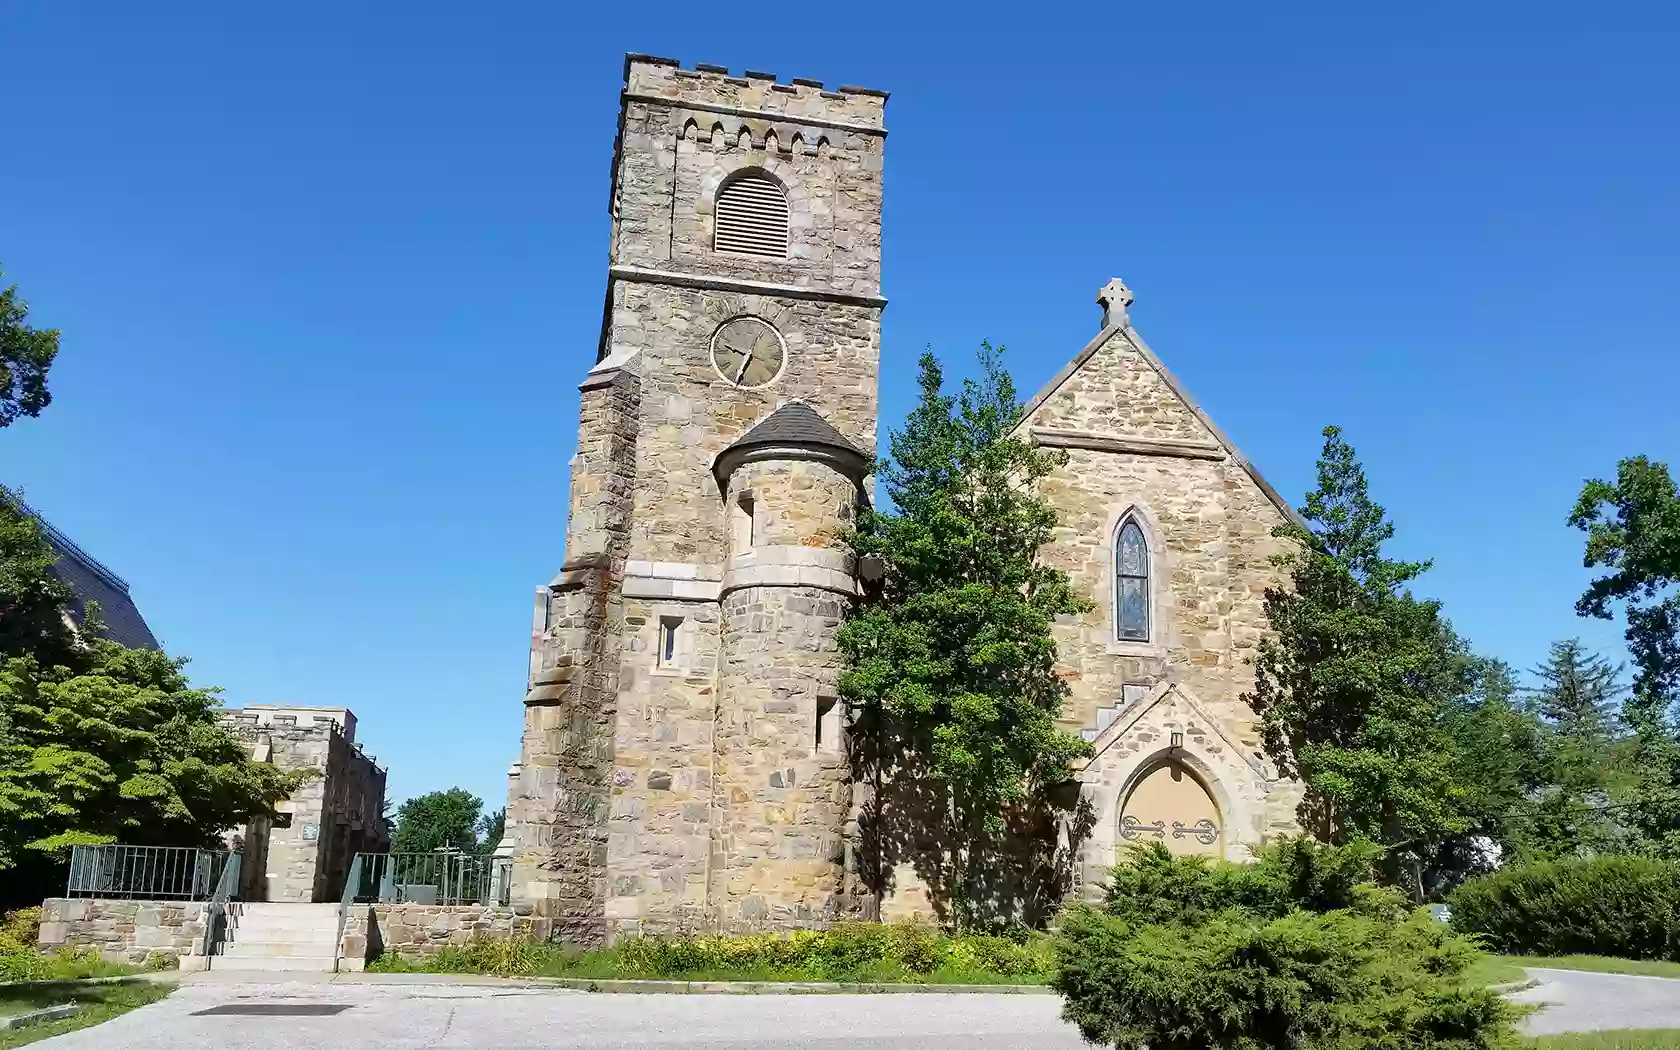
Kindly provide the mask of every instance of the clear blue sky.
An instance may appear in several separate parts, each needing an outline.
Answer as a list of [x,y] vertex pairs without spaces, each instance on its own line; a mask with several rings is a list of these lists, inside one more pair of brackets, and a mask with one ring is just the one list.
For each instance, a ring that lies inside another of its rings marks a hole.
[[965,365],[980,338],[1007,344],[1019,386],[1030,394],[1097,330],[1096,288],[1116,274],[1135,288],[1134,322],[1214,417],[1292,502],[1309,488],[1322,425],[1343,423],[1400,530],[1395,550],[1436,559],[1425,585],[1482,650],[1529,666],[1561,635],[1615,645],[1619,630],[1574,619],[1581,544],[1564,520],[1582,480],[1635,453],[1679,459],[1680,81],[1672,61],[1680,14],[1661,5],[1355,4],[1032,5],[922,17],[910,5],[146,4],[13,0],[0,30],[0,264],[64,341],[49,412],[0,433],[0,476],[127,579],[156,633],[232,702],[348,704],[399,797],[460,783],[499,806],[519,742],[532,591],[560,566],[578,384],[595,352],[607,249],[606,180],[625,50],[889,89],[882,432],[904,415],[924,344]]

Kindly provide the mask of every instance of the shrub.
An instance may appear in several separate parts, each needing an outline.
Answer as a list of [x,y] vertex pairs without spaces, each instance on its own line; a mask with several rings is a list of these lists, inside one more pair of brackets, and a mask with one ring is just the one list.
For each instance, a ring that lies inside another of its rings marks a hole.
[[1637,959],[1680,959],[1680,862],[1629,856],[1602,856],[1590,858],[1568,858],[1509,867],[1465,881],[1449,897],[1453,926],[1480,935],[1490,948],[1506,953],[1545,955],[1595,954]]
[[1369,847],[1330,848],[1297,840],[1272,846],[1253,865],[1241,867],[1172,856],[1158,844],[1139,851],[1115,869],[1104,906],[1076,905],[1065,914],[1055,944],[1059,970],[1052,983],[1065,997],[1064,1014],[1090,1041],[1129,1050],[1388,1050],[1396,1047],[1471,1050],[1510,1046],[1515,1010],[1488,990],[1468,984],[1464,974],[1479,955],[1474,945],[1367,880],[1374,853]]
[[581,952],[520,939],[484,939],[445,947],[426,959],[408,959],[392,954],[382,955],[371,968],[388,972],[473,972],[515,976],[532,974],[665,979],[678,978],[873,981],[931,980],[984,982],[996,979],[1023,981],[1048,978],[1055,958],[1045,935],[1025,933],[978,935],[947,934],[924,922],[908,921],[887,925],[875,923],[840,923],[824,931],[720,936],[628,937],[603,951]]

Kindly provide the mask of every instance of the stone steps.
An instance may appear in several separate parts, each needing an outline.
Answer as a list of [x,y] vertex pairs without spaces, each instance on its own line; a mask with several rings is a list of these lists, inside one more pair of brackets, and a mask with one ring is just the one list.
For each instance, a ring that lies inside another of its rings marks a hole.
[[339,904],[293,904],[253,903],[240,905],[230,916],[226,939],[211,961],[211,969],[332,972],[338,968]]
[[287,971],[334,972],[337,965],[337,955],[330,954],[319,956],[276,956],[254,957],[227,955],[213,956],[211,970],[258,971]]

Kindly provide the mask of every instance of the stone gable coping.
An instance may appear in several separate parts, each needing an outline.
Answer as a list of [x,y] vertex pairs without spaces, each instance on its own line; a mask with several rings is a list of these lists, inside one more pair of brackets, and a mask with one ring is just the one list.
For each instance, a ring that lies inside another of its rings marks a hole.
[[1162,682],[1145,696],[1123,706],[1118,715],[1097,736],[1093,742],[1093,754],[1085,763],[1086,770],[1095,766],[1105,752],[1134,728],[1140,720],[1172,694],[1219,737],[1232,754],[1238,756],[1258,775],[1264,778],[1268,775],[1264,764],[1244,749],[1228,732],[1222,720],[1214,716],[1190,692],[1177,682]]
[[1017,430],[1024,427],[1031,431],[1030,423],[1035,412],[1112,339],[1121,338],[1140,355],[1179,399],[1210,432],[1229,457],[1245,471],[1277,509],[1289,520],[1299,525],[1305,525],[1298,514],[1205,412],[1178,379],[1149,347],[1134,327],[1128,323],[1123,326],[1105,325],[1094,338],[1029,401],[1022,414],[1022,421]]

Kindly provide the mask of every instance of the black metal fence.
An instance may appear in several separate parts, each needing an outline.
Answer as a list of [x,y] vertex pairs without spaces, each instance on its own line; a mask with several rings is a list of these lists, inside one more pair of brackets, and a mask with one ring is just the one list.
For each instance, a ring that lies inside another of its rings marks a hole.
[[352,885],[347,888],[347,897],[361,903],[384,902],[449,905],[484,903],[508,903],[505,880],[496,880],[492,859],[455,851],[435,851],[426,853],[362,853],[352,867]]
[[214,895],[232,856],[230,852],[181,847],[161,847],[114,845],[78,846],[72,848],[66,896],[75,898],[205,900]]

